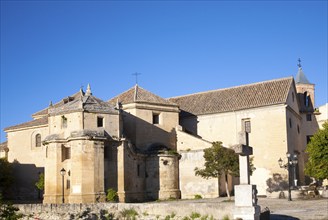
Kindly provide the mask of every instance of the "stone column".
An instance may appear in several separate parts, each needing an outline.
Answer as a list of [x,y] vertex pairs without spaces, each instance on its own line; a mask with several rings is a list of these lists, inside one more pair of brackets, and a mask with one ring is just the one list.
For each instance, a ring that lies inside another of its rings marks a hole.
[[260,220],[260,206],[257,205],[257,192],[256,185],[250,185],[250,172],[249,155],[252,155],[252,147],[242,144],[238,144],[233,147],[236,153],[239,154],[240,185],[235,185],[235,202],[234,215],[234,219],[238,219],[238,218],[250,220]]
[[117,152],[117,184],[118,188],[117,191],[119,199],[119,202],[123,202],[122,203],[126,202],[125,185],[125,164],[126,150],[126,146],[128,143],[126,140],[122,139],[121,145],[118,147]]

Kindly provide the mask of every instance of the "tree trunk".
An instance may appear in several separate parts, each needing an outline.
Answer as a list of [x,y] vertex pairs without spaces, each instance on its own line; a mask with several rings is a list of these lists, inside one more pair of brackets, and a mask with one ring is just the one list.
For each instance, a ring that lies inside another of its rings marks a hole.
[[221,176],[218,176],[217,181],[218,179],[218,199],[220,196],[220,180]]
[[229,174],[225,173],[225,185],[227,196],[229,199],[230,200],[231,199],[230,194],[230,193],[228,185],[228,175]]

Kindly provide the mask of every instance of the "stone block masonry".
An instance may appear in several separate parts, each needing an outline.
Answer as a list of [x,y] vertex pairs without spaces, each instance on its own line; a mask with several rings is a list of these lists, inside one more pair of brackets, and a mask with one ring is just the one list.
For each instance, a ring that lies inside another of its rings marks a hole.
[[212,215],[214,219],[220,220],[227,216],[232,220],[233,202],[205,203],[201,203],[202,200],[194,200],[194,202],[182,201],[178,201],[146,203],[107,203],[85,204],[25,204],[16,205],[25,216],[23,219],[25,220],[29,219],[48,220],[48,219],[55,220],[90,219],[101,219],[110,213],[116,219],[123,219],[122,214],[122,210],[130,210],[134,209],[138,214],[137,219],[151,220],[156,219],[163,219],[167,216],[174,216],[169,219],[181,219],[186,216],[190,216],[194,213],[198,213],[202,216],[208,216],[208,220]]

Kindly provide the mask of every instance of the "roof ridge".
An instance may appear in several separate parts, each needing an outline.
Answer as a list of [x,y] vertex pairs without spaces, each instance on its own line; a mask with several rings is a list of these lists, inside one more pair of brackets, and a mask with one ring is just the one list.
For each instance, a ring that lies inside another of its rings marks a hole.
[[286,77],[277,79],[265,81],[249,84],[227,88],[208,91],[169,99],[169,100],[177,103],[182,111],[195,115],[208,114],[246,109],[262,106],[285,103],[287,98],[290,87],[294,82],[294,77]]
[[[123,102],[127,100],[124,96],[125,95],[129,93],[130,93],[129,96],[132,96],[128,99],[130,103],[131,102],[135,102],[158,103],[169,105],[175,105],[177,104],[173,102],[154,93],[149,91],[149,90],[143,88],[136,84],[135,86],[127,90],[108,100],[107,102],[113,102],[118,100],[119,102]],[[120,99],[123,97],[123,100]]]
[[289,77],[280,78],[276,79],[274,79],[258,82],[247,84],[235,86],[230,87],[226,88],[215,89],[206,91],[198,92],[190,94],[177,96],[171,97],[166,99],[172,99],[185,97],[189,96],[198,95],[209,93],[220,91],[226,90],[239,88],[244,87],[252,86],[265,83],[269,83],[269,82],[285,80],[289,79],[293,79],[293,76],[289,76]]

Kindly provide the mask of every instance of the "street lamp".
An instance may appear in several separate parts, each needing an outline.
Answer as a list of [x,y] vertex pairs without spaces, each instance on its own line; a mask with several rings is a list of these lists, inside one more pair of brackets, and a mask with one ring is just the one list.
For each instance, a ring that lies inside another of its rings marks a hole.
[[64,177],[66,173],[66,171],[63,167],[60,171],[60,173],[62,177],[62,203],[65,203],[64,194]]
[[292,179],[291,175],[292,171],[291,169],[293,168],[293,170],[294,178],[293,176],[294,181],[294,185],[295,187],[297,183],[296,174],[296,166],[298,162],[296,154],[292,154],[288,153],[286,154],[288,161],[286,164],[283,164],[283,160],[280,158],[278,161],[278,163],[281,169],[282,168],[287,169],[288,173],[288,201],[292,201],[291,194]]

